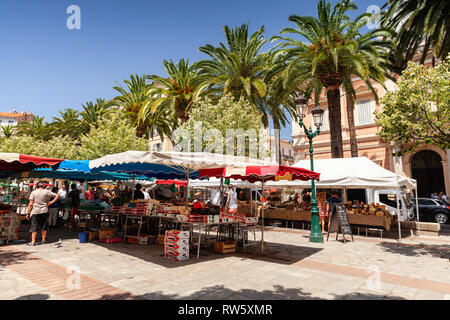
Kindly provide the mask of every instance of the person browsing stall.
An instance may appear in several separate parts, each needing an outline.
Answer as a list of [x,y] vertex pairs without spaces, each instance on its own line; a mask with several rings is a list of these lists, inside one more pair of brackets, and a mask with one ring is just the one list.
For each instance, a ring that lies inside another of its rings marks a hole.
[[229,187],[227,193],[227,198],[225,207],[227,208],[228,212],[233,214],[237,213],[238,206],[237,203],[237,194],[233,186],[234,185],[229,185]]
[[52,206],[59,199],[59,195],[49,190],[44,189],[44,185],[41,181],[37,185],[37,189],[33,191],[30,195],[30,200],[29,205],[27,209],[27,214],[26,218],[31,220],[31,226],[30,230],[32,237],[32,241],[27,245],[35,246],[37,234],[40,230],[42,239],[42,244],[45,244],[48,227],[49,206]]

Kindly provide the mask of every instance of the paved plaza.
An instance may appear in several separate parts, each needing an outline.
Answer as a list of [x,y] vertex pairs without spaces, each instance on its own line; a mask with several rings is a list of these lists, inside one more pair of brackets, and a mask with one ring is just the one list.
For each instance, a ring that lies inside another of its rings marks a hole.
[[[31,247],[21,244],[0,247],[0,299],[200,299],[226,300],[231,299],[253,300],[258,299],[430,299],[450,299],[450,236],[413,236],[403,239],[400,244],[397,240],[375,237],[355,236],[355,242],[336,241],[334,235],[325,244],[315,244],[308,241],[309,230],[270,228],[265,233],[266,246],[263,257],[257,249],[247,253],[218,254],[207,248],[203,249],[198,260],[192,252],[190,260],[182,262],[169,261],[163,257],[163,247],[156,245],[108,244],[95,241],[81,245],[75,233],[69,234],[59,229],[50,231],[50,243]],[[62,245],[55,245],[60,236],[64,239]]]

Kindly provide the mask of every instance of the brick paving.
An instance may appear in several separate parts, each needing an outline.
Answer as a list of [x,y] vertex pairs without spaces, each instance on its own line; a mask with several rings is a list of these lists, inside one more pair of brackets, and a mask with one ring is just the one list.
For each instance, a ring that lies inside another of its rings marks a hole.
[[[75,299],[79,300],[108,299],[114,300],[133,299],[316,299],[450,299],[450,237],[407,237],[400,243],[393,239],[355,236],[355,242],[344,243],[333,239],[322,244],[308,243],[309,231],[293,229],[277,228],[267,230],[265,234],[266,245],[265,254],[261,255],[259,251],[222,255],[214,253],[208,249],[202,249],[200,260],[193,257],[188,261],[176,262],[164,259],[162,247],[155,245],[144,246],[121,243],[108,245],[96,242],[81,244],[71,234],[65,234],[62,247],[49,244],[32,247],[22,245],[0,246],[0,299]],[[67,284],[72,274],[67,270],[73,266],[80,270],[80,289],[70,289]]]

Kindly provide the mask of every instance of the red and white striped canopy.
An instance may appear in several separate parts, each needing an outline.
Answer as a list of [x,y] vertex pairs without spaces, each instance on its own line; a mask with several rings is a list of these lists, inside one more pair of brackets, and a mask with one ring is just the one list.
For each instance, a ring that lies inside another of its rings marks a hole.
[[290,181],[295,180],[301,180],[305,181],[312,180],[319,180],[320,176],[320,173],[315,172],[302,168],[277,165],[272,165],[268,166],[254,166],[234,167],[230,167],[206,169],[200,169],[199,172],[200,178],[205,177],[214,177],[218,178],[222,177],[236,179],[252,182],[261,181],[273,181],[286,180]]
[[187,186],[187,181],[177,180],[157,180],[156,183],[159,184],[167,184],[172,185],[174,184],[180,186]]
[[41,167],[48,167],[53,166],[63,161],[63,159],[48,158],[26,155],[15,153],[0,153],[0,172],[17,172],[30,171],[36,168]]

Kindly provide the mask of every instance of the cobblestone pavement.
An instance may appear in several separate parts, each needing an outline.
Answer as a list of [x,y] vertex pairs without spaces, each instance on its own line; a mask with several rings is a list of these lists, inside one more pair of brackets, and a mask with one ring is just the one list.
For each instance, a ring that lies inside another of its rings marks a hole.
[[[309,231],[304,230],[275,228],[265,232],[265,243],[264,256],[255,247],[251,252],[220,255],[208,248],[202,249],[200,260],[191,252],[191,259],[182,263],[164,259],[162,247],[157,245],[108,244],[97,242],[81,244],[75,236],[58,230],[50,230],[49,243],[32,247],[21,244],[0,247],[0,299],[221,299],[434,299],[450,299],[450,236],[428,237],[408,237],[400,243],[396,240],[361,236],[355,236],[355,242],[336,241],[334,235],[329,241],[322,244],[309,243],[308,238]],[[64,238],[62,247],[54,244],[60,236]],[[77,279],[77,269],[81,275]]]

